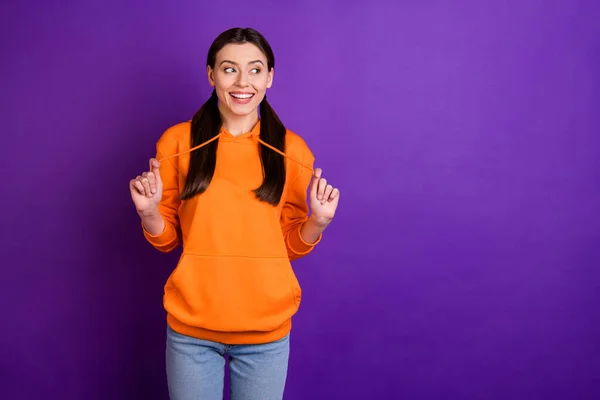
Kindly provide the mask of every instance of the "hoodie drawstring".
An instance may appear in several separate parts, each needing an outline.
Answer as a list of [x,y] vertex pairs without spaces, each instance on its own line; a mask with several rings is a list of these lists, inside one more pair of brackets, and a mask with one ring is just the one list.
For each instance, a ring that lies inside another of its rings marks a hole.
[[[162,158],[158,160],[161,164],[163,160],[171,158],[197,150],[217,139],[221,136],[221,132],[214,137],[188,150],[168,156]],[[258,141],[263,145],[278,153],[287,158],[299,164],[310,171],[314,174],[314,170],[310,167],[294,159],[288,155],[276,148],[268,144],[262,140],[258,137],[256,137]]]

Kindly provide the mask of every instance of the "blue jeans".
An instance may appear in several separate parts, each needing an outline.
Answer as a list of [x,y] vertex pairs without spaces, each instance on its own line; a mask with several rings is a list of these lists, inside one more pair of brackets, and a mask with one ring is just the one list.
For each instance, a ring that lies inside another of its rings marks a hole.
[[223,400],[225,357],[229,357],[230,385],[230,400],[282,400],[287,375],[289,354],[289,335],[280,340],[271,343],[252,345],[229,345],[193,338],[176,332],[167,325],[166,362],[167,378],[170,400]]

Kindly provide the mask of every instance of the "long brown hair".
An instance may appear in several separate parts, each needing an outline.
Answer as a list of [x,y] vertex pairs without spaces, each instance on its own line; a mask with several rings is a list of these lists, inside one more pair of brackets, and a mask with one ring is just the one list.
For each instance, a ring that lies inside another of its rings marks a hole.
[[[179,198],[184,200],[203,193],[208,187],[215,172],[218,139],[191,153],[186,183]],[[263,168],[263,181],[260,187],[253,190],[258,199],[274,205],[278,205],[284,189],[286,173],[284,160],[283,156],[265,146],[260,146],[260,157]],[[214,69],[216,60],[216,54],[226,45],[232,43],[253,43],[266,55],[269,72],[274,66],[274,54],[266,39],[256,30],[249,28],[233,28],[220,34],[214,41],[209,49],[207,59],[207,65]],[[218,106],[218,97],[214,89],[212,95],[193,116],[191,127],[191,147],[197,146],[216,136],[221,128],[222,122]],[[273,109],[267,101],[265,96],[260,105],[260,138],[265,142],[283,152],[285,151],[285,139],[286,129]]]

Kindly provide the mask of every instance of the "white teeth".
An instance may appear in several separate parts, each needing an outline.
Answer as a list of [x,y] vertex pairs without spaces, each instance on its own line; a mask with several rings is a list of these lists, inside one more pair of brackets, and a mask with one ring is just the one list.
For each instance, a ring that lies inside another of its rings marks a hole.
[[252,94],[230,94],[234,97],[240,99],[247,99],[252,97],[254,95]]

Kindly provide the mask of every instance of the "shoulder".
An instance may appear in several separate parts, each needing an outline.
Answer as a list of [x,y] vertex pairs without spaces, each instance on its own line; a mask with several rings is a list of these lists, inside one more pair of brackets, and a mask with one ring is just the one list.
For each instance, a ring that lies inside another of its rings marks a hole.
[[170,126],[163,131],[157,142],[157,150],[164,154],[171,154],[177,151],[180,151],[186,147],[189,147],[190,143],[191,125],[191,121],[184,121]]
[[191,121],[184,121],[171,126],[165,129],[161,135],[158,141],[160,143],[166,144],[170,142],[185,140],[189,139],[190,135],[191,127]]
[[304,138],[298,134],[288,129],[286,131],[286,152],[289,156],[299,160],[304,160],[307,162],[311,162],[314,160],[314,156],[309,146]]

